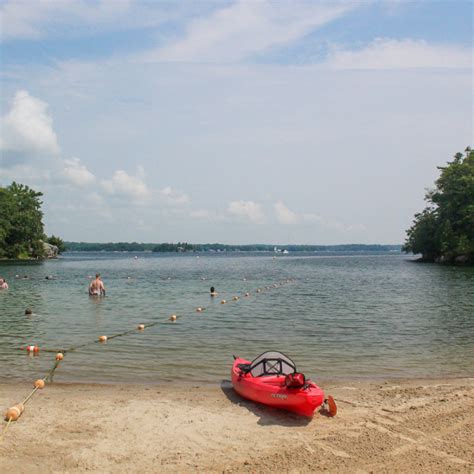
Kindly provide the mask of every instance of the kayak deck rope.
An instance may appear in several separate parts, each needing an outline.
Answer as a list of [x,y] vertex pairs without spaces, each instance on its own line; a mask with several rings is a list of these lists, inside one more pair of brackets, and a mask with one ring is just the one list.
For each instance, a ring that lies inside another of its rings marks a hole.
[[[56,370],[59,366],[62,359],[56,358],[55,362],[43,378],[38,380],[44,382],[41,386],[37,386],[36,381],[34,388],[21,403],[10,408],[7,413],[13,409],[17,412],[16,416],[5,417],[6,424],[0,436],[0,441],[3,440],[10,426],[12,421],[16,421],[20,417],[24,410],[24,406],[29,402],[36,392],[42,388],[46,382],[53,383],[53,377]],[[65,355],[69,352],[73,352],[90,345],[121,337],[126,336],[160,324],[166,324],[161,320],[141,324],[136,328],[132,330],[128,330],[111,336],[102,336],[98,339],[64,349],[41,349],[42,352],[60,354]],[[291,283],[294,279],[287,279],[285,282],[275,283],[271,286],[267,286],[257,289],[255,293],[260,294],[264,291],[273,289],[283,285],[285,283]],[[173,322],[177,320],[177,316],[173,314],[169,319]],[[241,299],[235,296],[231,301],[236,302]],[[245,292],[244,296],[249,297],[251,292]],[[24,336],[11,336],[21,338]],[[106,339],[101,339],[103,337]]]

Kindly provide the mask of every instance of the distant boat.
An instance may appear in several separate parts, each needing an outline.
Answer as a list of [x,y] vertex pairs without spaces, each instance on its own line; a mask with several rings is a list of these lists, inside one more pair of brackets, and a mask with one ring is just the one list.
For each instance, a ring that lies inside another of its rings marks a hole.
[[286,249],[285,249],[281,252],[284,254],[288,254],[290,252]]

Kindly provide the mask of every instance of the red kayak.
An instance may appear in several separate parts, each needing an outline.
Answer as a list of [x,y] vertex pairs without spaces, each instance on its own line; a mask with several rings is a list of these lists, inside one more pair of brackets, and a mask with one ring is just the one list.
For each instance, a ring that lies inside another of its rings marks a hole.
[[297,372],[295,364],[288,357],[281,353],[272,351],[263,353],[252,362],[238,357],[235,358],[231,373],[234,390],[243,397],[269,406],[286,410],[308,417],[312,417],[316,409],[327,402],[329,407],[327,411],[331,416],[335,415],[337,408],[331,396],[325,401],[324,392],[313,382],[305,379],[304,375]]

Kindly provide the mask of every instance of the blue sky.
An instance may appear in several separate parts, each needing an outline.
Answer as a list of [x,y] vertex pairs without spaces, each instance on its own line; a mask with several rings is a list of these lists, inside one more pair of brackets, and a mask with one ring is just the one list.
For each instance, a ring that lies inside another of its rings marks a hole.
[[422,209],[424,190],[433,184],[439,166],[472,142],[472,2],[376,1],[352,2],[284,1],[169,2],[119,1],[5,1],[1,1],[1,78],[0,185],[16,180],[43,191],[46,229],[69,240],[103,241],[120,240],[155,241],[306,243],[401,243],[414,213]]

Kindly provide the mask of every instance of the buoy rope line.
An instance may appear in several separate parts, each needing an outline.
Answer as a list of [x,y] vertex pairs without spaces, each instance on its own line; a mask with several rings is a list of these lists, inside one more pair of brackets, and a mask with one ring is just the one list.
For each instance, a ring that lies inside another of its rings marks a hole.
[[[35,381],[33,389],[23,401],[9,408],[5,414],[5,418],[6,424],[0,436],[0,442],[4,439],[6,433],[12,421],[17,421],[22,414],[26,405],[37,391],[45,387],[46,382],[52,382],[54,374],[64,357],[66,353],[75,351],[82,348],[93,344],[105,342],[112,339],[125,336],[160,324],[166,324],[163,320],[139,324],[137,328],[109,336],[101,336],[97,339],[66,349],[60,349],[56,350],[50,349],[41,349],[42,352],[50,353],[55,352],[56,356],[54,364],[44,377]],[[295,279],[288,279],[284,282],[275,283],[272,285],[257,289],[255,293],[259,293],[280,287],[285,283],[290,283]],[[39,353],[38,346],[27,346],[28,352]],[[174,314],[167,319],[175,322],[178,317]],[[198,313],[203,311],[207,308],[199,307],[195,309]],[[240,296],[234,296],[231,301],[235,302],[239,300]],[[246,291],[243,296],[248,297],[252,294]],[[228,304],[227,300],[223,299],[220,304]],[[21,336],[11,336],[14,337],[23,337]]]
[[9,417],[7,422],[3,430],[2,431],[0,438],[0,441],[2,441],[11,423],[12,419],[12,417]]

